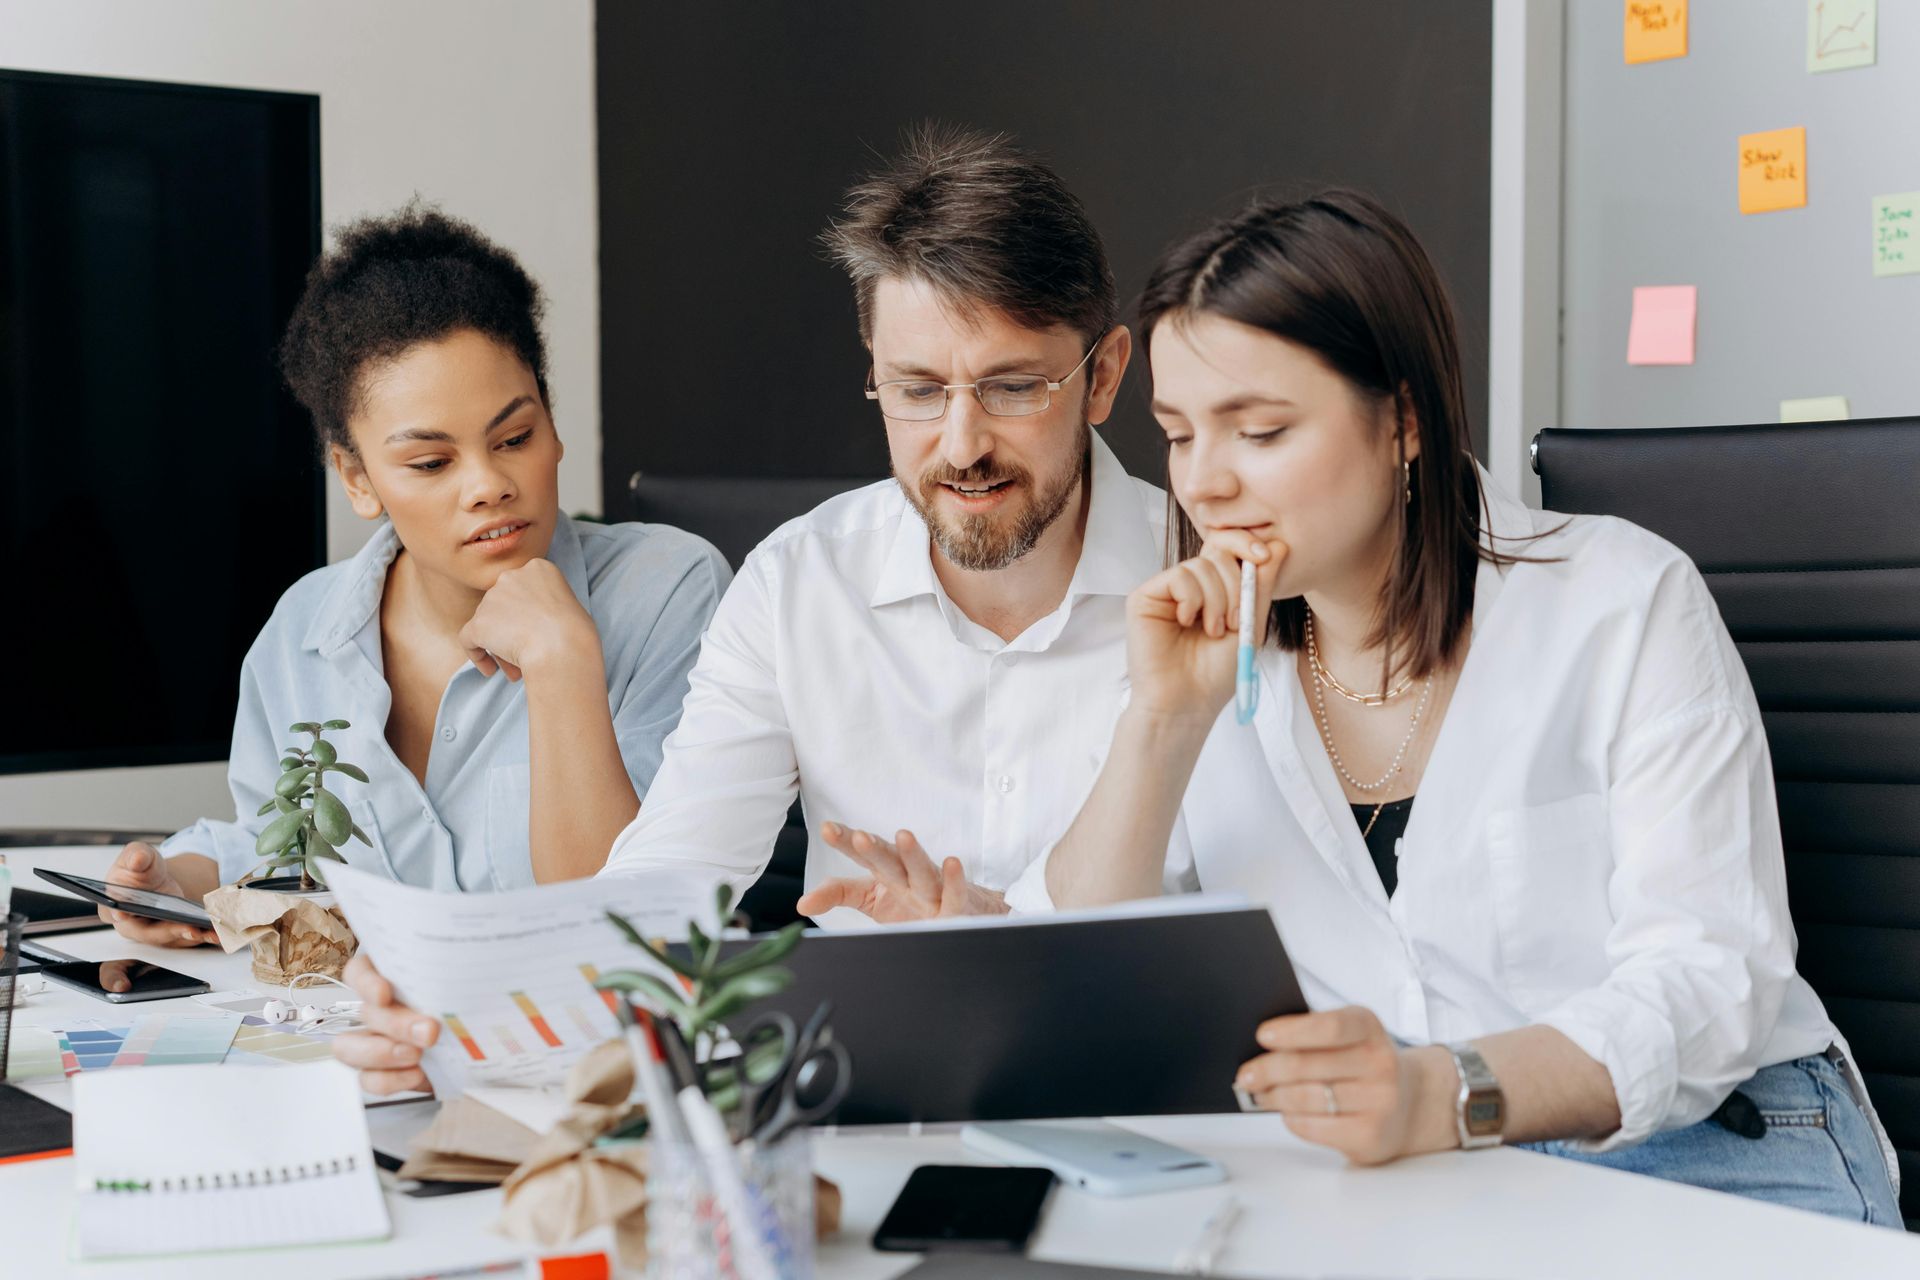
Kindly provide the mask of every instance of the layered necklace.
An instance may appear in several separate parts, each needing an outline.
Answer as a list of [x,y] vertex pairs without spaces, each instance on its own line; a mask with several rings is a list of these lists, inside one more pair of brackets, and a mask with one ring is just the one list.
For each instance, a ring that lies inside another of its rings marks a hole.
[[[1317,724],[1331,760],[1340,776],[1355,789],[1364,793],[1378,792],[1386,787],[1400,772],[1406,755],[1417,734],[1432,693],[1433,675],[1430,671],[1421,682],[1421,693],[1408,730],[1385,773],[1373,782],[1362,782],[1348,770],[1335,743],[1326,709],[1325,692],[1329,688],[1345,699],[1369,707],[1385,706],[1406,692],[1413,684],[1412,676],[1404,677],[1399,683],[1376,694],[1359,693],[1346,687],[1334,677],[1321,660],[1317,647],[1312,612],[1307,610],[1305,622],[1305,638],[1314,686],[1314,699]],[[1362,833],[1363,840],[1368,837],[1388,802],[1383,801],[1376,805]]]

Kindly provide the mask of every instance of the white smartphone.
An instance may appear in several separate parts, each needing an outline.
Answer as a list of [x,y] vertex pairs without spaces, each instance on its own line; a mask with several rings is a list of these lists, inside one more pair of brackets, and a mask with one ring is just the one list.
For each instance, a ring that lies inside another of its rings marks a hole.
[[1213,1184],[1226,1180],[1226,1170],[1213,1159],[1141,1135],[1102,1121],[1058,1121],[1050,1122],[997,1122],[965,1125],[960,1132],[961,1142],[971,1150],[1014,1165],[1043,1167],[1052,1170],[1063,1183],[1096,1195],[1117,1197]]

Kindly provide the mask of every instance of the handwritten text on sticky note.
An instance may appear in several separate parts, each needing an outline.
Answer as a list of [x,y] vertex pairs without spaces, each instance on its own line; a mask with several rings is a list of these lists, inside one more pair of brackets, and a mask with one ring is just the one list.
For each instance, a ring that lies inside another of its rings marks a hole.
[[1872,202],[1873,270],[1876,276],[1920,273],[1920,191],[1876,197]]
[[1802,207],[1806,204],[1807,174],[1805,127],[1794,127],[1740,136],[1739,142],[1739,198],[1741,213],[1748,214]]
[[1688,37],[1687,0],[1624,0],[1624,58],[1628,65],[1682,57],[1688,54]]
[[1821,72],[1873,65],[1876,59],[1876,0],[1807,0],[1808,20],[1807,71]]
[[1643,286],[1634,288],[1627,357],[1629,365],[1689,365],[1694,363],[1697,297],[1697,286]]

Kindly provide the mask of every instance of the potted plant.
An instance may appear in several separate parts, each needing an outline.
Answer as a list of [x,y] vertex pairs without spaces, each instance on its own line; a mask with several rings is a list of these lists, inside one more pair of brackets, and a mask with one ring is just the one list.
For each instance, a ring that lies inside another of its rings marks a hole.
[[350,728],[346,720],[294,723],[290,732],[310,735],[310,744],[285,748],[273,797],[260,807],[257,816],[275,814],[256,838],[256,852],[264,860],[238,883],[211,891],[204,901],[229,950],[251,944],[255,979],[278,986],[305,972],[338,978],[357,948],[357,940],[325,889],[325,864],[346,862],[337,850],[353,839],[371,846],[371,841],[352,820],[345,804],[327,782],[337,775],[366,784],[368,776],[360,767],[341,760],[324,733]]
[[325,886],[324,862],[345,862],[337,850],[353,838],[370,847],[372,843],[352,820],[344,802],[324,785],[329,772],[367,784],[369,776],[357,766],[338,759],[336,748],[323,737],[325,732],[351,728],[347,720],[333,719],[322,722],[300,722],[292,725],[289,732],[310,734],[310,745],[286,747],[274,796],[259,808],[257,816],[278,811],[256,839],[256,853],[266,859],[255,872],[298,869],[298,875],[267,876],[243,881],[250,889],[310,893]]

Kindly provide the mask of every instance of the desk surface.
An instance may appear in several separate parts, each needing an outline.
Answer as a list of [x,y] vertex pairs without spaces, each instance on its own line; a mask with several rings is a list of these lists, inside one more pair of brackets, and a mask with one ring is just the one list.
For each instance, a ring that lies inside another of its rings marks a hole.
[[[1717,1277],[1920,1276],[1920,1238],[1515,1150],[1434,1155],[1378,1169],[1351,1168],[1338,1155],[1300,1143],[1272,1116],[1235,1116],[1127,1119],[1128,1126],[1221,1159],[1232,1179],[1224,1186],[1119,1200],[1057,1190],[1033,1244],[1035,1258],[1164,1269],[1190,1243],[1224,1195],[1235,1194],[1247,1208],[1219,1262],[1220,1273],[1251,1276],[1440,1277]],[[242,1254],[84,1265],[67,1260],[73,1162],[64,1158],[0,1167],[0,1250],[8,1277],[79,1276],[258,1280],[264,1255]],[[387,1243],[271,1255],[275,1280],[372,1278],[409,1275],[514,1256],[521,1248],[492,1234],[497,1190],[428,1200],[389,1195],[396,1233]],[[843,1191],[846,1218],[841,1236],[820,1248],[820,1276],[893,1277],[916,1259],[876,1253],[865,1244],[913,1167],[928,1163],[978,1163],[950,1131],[845,1130],[817,1136],[816,1164]],[[217,989],[255,989],[247,956],[142,948],[103,931],[48,938],[54,948],[90,958],[138,955],[205,977]],[[164,1011],[169,1002],[115,1007],[57,986],[14,1011],[18,1024],[55,1027],[137,1011]],[[375,1145],[390,1146],[426,1123],[431,1101],[371,1108]],[[16,881],[38,863],[97,876],[113,850],[13,853]],[[63,1105],[71,1098],[66,1081],[32,1082],[31,1091]]]

